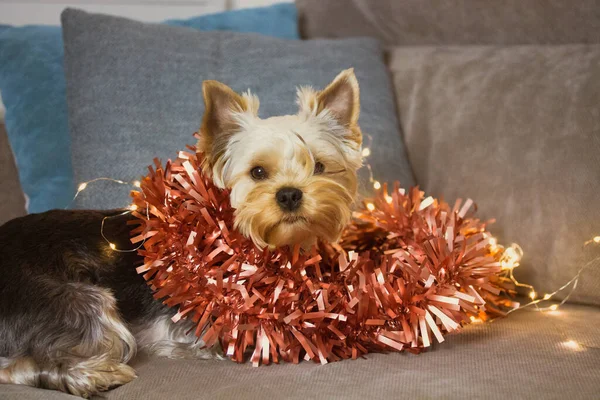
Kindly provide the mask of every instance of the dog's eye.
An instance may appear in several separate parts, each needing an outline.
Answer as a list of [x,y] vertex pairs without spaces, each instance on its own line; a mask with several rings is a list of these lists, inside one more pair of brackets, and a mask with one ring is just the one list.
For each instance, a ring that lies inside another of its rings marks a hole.
[[316,162],[315,165],[314,169],[314,173],[315,175],[323,173],[325,169],[325,166],[320,162]]
[[263,180],[267,178],[267,174],[266,170],[262,167],[260,166],[256,166],[258,167],[254,167],[250,172],[253,179],[258,180]]

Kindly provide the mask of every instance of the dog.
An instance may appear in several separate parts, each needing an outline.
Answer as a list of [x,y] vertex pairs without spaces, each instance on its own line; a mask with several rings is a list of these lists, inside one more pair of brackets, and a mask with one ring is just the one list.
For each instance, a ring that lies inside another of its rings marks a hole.
[[[221,357],[219,351],[206,349],[190,330],[194,323],[185,320],[174,323],[170,320],[176,312],[155,299],[150,288],[135,270],[141,258],[135,252],[114,252],[101,234],[101,225],[105,219],[104,232],[110,232],[111,240],[121,249],[132,248],[127,220],[134,218],[121,211],[78,211],[54,210],[13,220],[0,227],[0,383],[20,384],[62,391],[84,397],[127,383],[136,377],[134,370],[127,364],[138,351],[162,357],[205,359]],[[204,155],[202,170],[218,187],[230,190],[236,228],[260,248],[290,245],[312,246],[318,239],[337,241],[349,220],[357,189],[357,171],[361,165],[362,134],[358,124],[359,110],[359,87],[353,69],[342,72],[321,92],[304,86],[297,91],[299,110],[297,114],[262,119],[258,117],[259,99],[249,92],[239,94],[218,81],[203,81],[204,112],[197,149]]]

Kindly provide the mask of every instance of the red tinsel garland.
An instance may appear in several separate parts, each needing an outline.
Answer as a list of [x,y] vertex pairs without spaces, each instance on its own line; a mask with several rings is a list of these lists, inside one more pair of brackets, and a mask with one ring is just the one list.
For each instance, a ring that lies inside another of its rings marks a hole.
[[406,351],[418,353],[435,341],[442,342],[445,334],[457,330],[475,316],[486,319],[489,312],[500,313],[496,306],[504,303],[498,295],[504,288],[500,278],[500,253],[489,245],[490,235],[481,221],[466,217],[472,202],[460,203],[451,208],[444,202],[425,197],[416,187],[406,193],[396,184],[389,196],[385,184],[370,207],[359,212],[338,245],[322,243],[309,254],[296,249],[261,250],[233,229],[233,215],[228,192],[219,190],[199,169],[201,155],[193,152],[180,152],[178,159],[163,168],[158,160],[141,183],[141,191],[132,193],[139,225],[133,231],[132,243],[144,242],[139,254],[144,257],[144,264],[138,268],[155,292],[155,297],[179,310],[173,321],[188,317],[198,325],[195,333],[209,348],[219,342],[227,356],[238,362],[245,362],[247,352],[252,351],[251,359],[254,366],[282,360],[297,363],[302,358],[322,363],[361,356],[369,352]]

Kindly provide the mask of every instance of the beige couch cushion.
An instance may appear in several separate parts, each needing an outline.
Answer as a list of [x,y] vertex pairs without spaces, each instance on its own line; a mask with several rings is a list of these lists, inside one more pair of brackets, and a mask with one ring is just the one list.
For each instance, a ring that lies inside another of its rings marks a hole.
[[[96,398],[112,400],[147,400],[254,399],[258,400],[279,399],[437,399],[597,399],[600,388],[598,369],[600,362],[600,336],[596,333],[600,322],[600,309],[582,306],[568,306],[553,315],[524,310],[490,324],[468,326],[463,332],[448,336],[445,342],[426,353],[417,356],[409,354],[374,354],[355,361],[348,360],[323,366],[304,361],[298,365],[285,364],[254,368],[249,364],[239,365],[229,361],[192,361],[149,359],[138,359],[133,362],[139,377],[132,382]],[[11,385],[0,385],[0,398],[9,400],[68,399],[73,397],[43,390]]]
[[[480,207],[480,217],[498,219],[491,229],[503,243],[518,242],[525,251],[523,265],[516,271],[519,278],[536,286],[541,293],[551,292],[569,280],[588,259],[600,256],[600,246],[589,246],[582,251],[583,242],[600,233],[600,59],[600,45],[564,45],[559,46],[485,47],[450,47],[394,48],[391,54],[390,64],[396,91],[398,110],[410,159],[417,181],[426,192],[453,201],[458,197],[471,197]],[[600,261],[584,272],[572,300],[600,304]]]
[[25,199],[19,181],[18,174],[13,155],[9,144],[4,125],[0,122],[0,225],[9,220],[20,216],[25,215]]
[[574,2],[561,0],[377,0],[295,0],[299,10],[301,34],[306,38],[327,37],[373,36],[390,45],[491,44],[529,44],[600,43],[600,0],[578,0]]

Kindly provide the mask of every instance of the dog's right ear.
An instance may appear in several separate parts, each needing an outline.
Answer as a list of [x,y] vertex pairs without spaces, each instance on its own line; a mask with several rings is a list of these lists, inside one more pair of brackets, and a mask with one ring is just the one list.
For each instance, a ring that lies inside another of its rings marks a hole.
[[207,171],[212,170],[213,175],[218,173],[223,162],[222,157],[225,151],[230,137],[238,131],[245,117],[253,117],[257,116],[259,104],[258,98],[250,93],[249,91],[240,95],[223,83],[212,80],[203,81],[202,87],[205,109],[200,130],[200,138],[197,144],[197,150],[205,155],[203,168]]
[[205,107],[205,111],[202,122],[202,135],[213,136],[217,136],[234,128],[236,126],[234,115],[245,111],[247,107],[243,98],[226,85],[217,81],[212,80],[208,80],[203,82],[202,88]]

